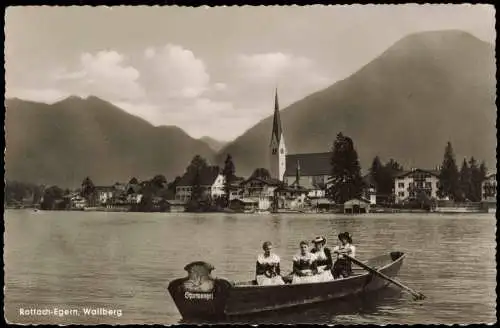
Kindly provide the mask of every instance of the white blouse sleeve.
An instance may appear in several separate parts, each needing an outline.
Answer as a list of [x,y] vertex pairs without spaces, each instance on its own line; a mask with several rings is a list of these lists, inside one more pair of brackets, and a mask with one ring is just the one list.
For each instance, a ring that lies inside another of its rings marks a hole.
[[351,246],[351,252],[350,256],[355,257],[356,257],[356,247],[352,245]]

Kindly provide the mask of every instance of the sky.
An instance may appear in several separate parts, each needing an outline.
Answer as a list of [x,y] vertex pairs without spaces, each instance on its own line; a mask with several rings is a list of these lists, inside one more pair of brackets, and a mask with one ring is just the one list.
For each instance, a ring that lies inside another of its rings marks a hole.
[[495,43],[495,7],[488,5],[370,5],[318,6],[197,7],[48,7],[10,7],[6,9],[5,25],[6,97],[53,103],[74,94],[83,97],[94,95],[110,102],[130,113],[143,118],[154,125],[177,125],[194,138],[206,136],[225,141],[232,140],[262,119],[272,114],[274,106],[274,89],[278,88],[281,108],[347,77],[375,58],[397,41],[409,34],[430,30],[461,29],[489,43]]

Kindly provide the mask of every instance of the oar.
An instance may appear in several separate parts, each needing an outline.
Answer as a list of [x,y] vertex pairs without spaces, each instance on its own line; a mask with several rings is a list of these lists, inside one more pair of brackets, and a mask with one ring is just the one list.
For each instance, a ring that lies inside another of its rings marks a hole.
[[421,300],[425,299],[425,295],[412,289],[393,279],[379,271],[350,256],[346,254],[344,254],[345,257],[349,259],[354,263],[368,271],[392,283],[409,292],[413,295],[415,301],[416,300]]

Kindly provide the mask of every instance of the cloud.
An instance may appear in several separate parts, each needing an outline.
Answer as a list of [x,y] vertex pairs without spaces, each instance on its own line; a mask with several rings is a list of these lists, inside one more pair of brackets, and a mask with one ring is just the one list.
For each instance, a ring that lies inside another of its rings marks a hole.
[[131,114],[142,117],[156,126],[163,125],[174,125],[180,127],[190,135],[195,138],[199,138],[205,135],[213,136],[221,140],[229,140],[242,133],[253,123],[244,112],[236,111],[231,101],[216,101],[203,97],[195,99],[183,99],[171,100],[162,104],[119,102],[113,103]]
[[237,57],[237,65],[240,71],[242,77],[252,82],[275,82],[273,83],[283,82],[291,78],[296,78],[300,79],[293,82],[297,83],[320,84],[325,83],[325,78],[320,74],[313,61],[305,57],[291,55],[279,52],[272,53],[252,54],[242,54]]
[[67,87],[78,92],[99,96],[112,101],[117,100],[138,99],[144,97],[144,89],[139,85],[138,81],[140,74],[136,68],[125,63],[125,57],[121,54],[115,51],[100,51],[95,54],[85,53],[81,55],[78,69],[74,71],[69,71],[63,70],[57,74],[56,78],[63,87]]
[[178,45],[168,44],[160,49],[150,48],[146,49],[145,54],[146,61],[144,79],[141,79],[146,85],[149,94],[157,98],[195,98],[201,96],[209,87],[210,77],[206,70],[205,63],[200,59],[195,57],[193,52]]
[[227,85],[224,83],[217,82],[219,83],[215,83],[213,87],[215,89],[213,90],[219,91],[223,91],[227,89]]
[[145,51],[144,53],[144,57],[147,59],[149,59],[153,58],[156,54],[156,50],[152,47],[148,47]]
[[235,55],[227,63],[233,67],[227,75],[217,76],[217,82],[212,82],[205,63],[190,50],[178,45],[168,44],[163,47],[146,47],[135,57],[128,57],[114,50],[105,50],[92,53],[86,52],[80,55],[75,66],[66,66],[52,71],[45,80],[45,88],[38,90],[26,85],[19,89],[10,89],[9,96],[51,103],[70,95],[77,95],[83,97],[94,95],[109,101],[133,115],[141,117],[155,125],[177,125],[195,138],[207,135],[223,140],[229,140],[236,137],[261,119],[273,113],[274,87],[279,84],[280,104],[282,108],[310,93],[318,90],[330,82],[321,73],[313,61],[307,58],[279,52],[270,53]]
[[229,82],[231,87],[226,91],[234,102],[236,108],[252,108],[253,112],[247,114],[249,119],[255,123],[273,113],[274,103],[274,88],[278,88],[280,104],[282,109],[310,94],[331,85],[335,80],[325,70],[321,70],[315,62],[309,58],[293,54],[281,52],[267,52],[252,54],[238,54],[233,60],[232,64],[234,68],[232,78]]

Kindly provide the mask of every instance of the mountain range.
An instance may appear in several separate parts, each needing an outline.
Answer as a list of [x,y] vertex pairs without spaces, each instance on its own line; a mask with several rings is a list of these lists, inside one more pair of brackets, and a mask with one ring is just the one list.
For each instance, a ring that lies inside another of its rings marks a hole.
[[[363,168],[367,168],[376,154],[384,160],[394,158],[407,167],[433,167],[441,163],[446,142],[451,141],[454,147],[458,164],[463,156],[474,156],[492,168],[496,165],[496,90],[494,46],[462,31],[437,31],[414,34],[403,38],[379,56],[349,77],[294,103],[280,112],[288,153],[324,152],[330,150],[337,133],[341,132],[353,139]],[[157,174],[164,174],[169,180],[182,173],[194,155],[199,154],[210,162],[222,164],[228,153],[232,155],[238,176],[248,176],[256,167],[268,167],[267,157],[271,131],[273,99],[269,102],[270,116],[259,122],[235,140],[225,144],[208,137],[194,139],[176,126],[156,127],[144,120],[129,114],[108,102],[92,96],[84,99],[74,96],[50,105],[15,99],[6,99],[6,179],[71,187],[78,186],[87,175],[97,184],[109,184],[135,177],[140,180],[150,178]]]
[[87,175],[98,185],[129,181],[133,177],[142,180],[151,178],[157,174],[163,174],[169,179],[182,174],[194,155],[199,154],[209,160],[213,160],[215,153],[207,144],[191,137],[178,127],[172,126],[164,126],[156,127],[144,120],[129,114],[108,102],[92,96],[85,99],[73,96],[51,105],[12,99],[6,100],[6,179],[25,181],[41,184],[55,184],[66,187],[77,187]]
[[[335,137],[340,132],[352,138],[358,153],[362,167],[366,171],[377,154],[384,160],[394,158],[407,168],[414,167],[434,168],[442,163],[446,142],[451,141],[459,166],[464,156],[486,161],[489,168],[496,167],[496,107],[495,103],[496,87],[494,46],[462,31],[448,30],[425,32],[410,35],[400,40],[375,59],[347,78],[292,104],[280,112],[288,154],[330,151]],[[255,167],[267,167],[268,146],[270,141],[274,98],[269,100],[269,115],[219,152],[218,162],[222,162],[228,152],[232,155],[238,174],[249,175]]]
[[199,139],[200,140],[207,144],[210,148],[216,152],[220,151],[227,143],[228,142],[218,140],[208,136],[205,136]]

